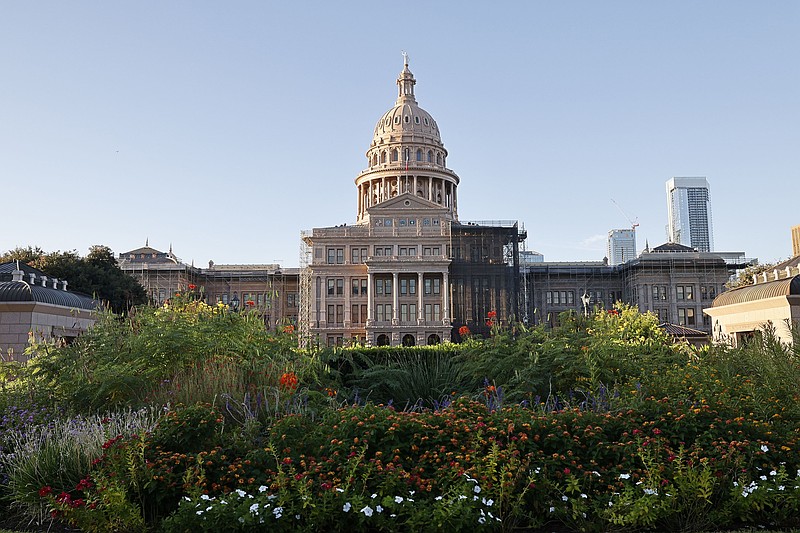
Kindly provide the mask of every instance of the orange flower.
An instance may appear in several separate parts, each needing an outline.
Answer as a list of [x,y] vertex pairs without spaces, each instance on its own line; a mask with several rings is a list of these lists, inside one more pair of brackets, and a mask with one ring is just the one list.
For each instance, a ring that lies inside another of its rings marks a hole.
[[469,326],[463,325],[465,326],[461,326],[458,331],[460,336],[466,336],[470,334],[470,329],[467,327]]
[[298,378],[294,372],[287,372],[282,375],[279,381],[281,387],[287,390],[292,391],[297,387],[298,383]]
[[189,290],[195,290],[197,286],[194,284],[189,284],[188,286]]
[[295,330],[294,326],[291,324],[284,326],[283,331],[283,333],[289,334],[293,334]]
[[247,300],[245,303],[246,306],[251,307],[255,306],[255,302],[252,300]]

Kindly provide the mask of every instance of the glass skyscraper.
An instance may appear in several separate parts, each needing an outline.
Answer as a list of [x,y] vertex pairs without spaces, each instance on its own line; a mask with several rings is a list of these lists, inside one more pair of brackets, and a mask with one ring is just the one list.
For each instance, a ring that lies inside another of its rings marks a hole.
[[674,177],[666,182],[668,213],[668,222],[667,235],[669,242],[677,243],[694,248],[702,252],[709,252],[714,250],[709,183],[705,177]]

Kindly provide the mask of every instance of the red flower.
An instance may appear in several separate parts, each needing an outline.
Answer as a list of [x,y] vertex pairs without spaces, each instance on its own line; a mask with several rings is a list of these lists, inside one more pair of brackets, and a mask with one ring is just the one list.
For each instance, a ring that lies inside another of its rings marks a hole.
[[571,472],[570,468],[564,468],[564,473],[565,475],[569,475]]
[[51,486],[45,486],[40,489],[38,493],[40,497],[45,497],[49,495],[53,492],[53,490]]
[[458,331],[460,336],[466,336],[470,334],[470,330],[469,330],[468,326],[464,325],[465,326],[461,326]]
[[196,289],[196,285],[194,284],[189,284],[188,286],[189,290],[194,290]]
[[486,322],[486,326],[490,327],[494,327],[492,326],[494,325],[492,320],[487,320]]
[[497,315],[496,311],[489,311],[487,315],[489,319],[495,318]]
[[247,300],[245,303],[246,306],[251,307],[255,306],[255,302],[252,300]]
[[294,390],[297,386],[299,380],[294,372],[287,372],[282,375],[279,381],[281,388],[289,390]]

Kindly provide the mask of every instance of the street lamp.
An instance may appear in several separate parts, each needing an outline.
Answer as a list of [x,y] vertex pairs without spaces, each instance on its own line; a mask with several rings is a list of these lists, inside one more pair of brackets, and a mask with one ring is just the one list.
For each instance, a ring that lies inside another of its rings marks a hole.
[[239,299],[236,292],[235,291],[231,301],[231,306],[234,312],[238,310],[239,303]]

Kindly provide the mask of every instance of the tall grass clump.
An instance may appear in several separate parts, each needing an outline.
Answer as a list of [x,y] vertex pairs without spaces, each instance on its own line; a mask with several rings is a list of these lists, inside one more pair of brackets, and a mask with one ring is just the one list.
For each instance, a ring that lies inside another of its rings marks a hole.
[[43,486],[51,486],[55,492],[71,490],[89,471],[93,461],[102,455],[104,445],[109,439],[119,435],[127,436],[152,431],[161,415],[157,409],[142,409],[137,411],[129,410],[105,416],[97,415],[79,416],[69,419],[58,420],[48,425],[39,425],[14,430],[5,435],[10,451],[0,455],[0,468],[7,477],[7,492],[17,510],[26,515],[33,521],[40,524],[48,518],[48,511],[38,492]]

